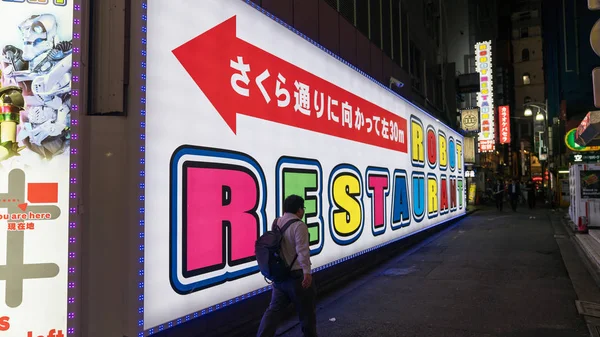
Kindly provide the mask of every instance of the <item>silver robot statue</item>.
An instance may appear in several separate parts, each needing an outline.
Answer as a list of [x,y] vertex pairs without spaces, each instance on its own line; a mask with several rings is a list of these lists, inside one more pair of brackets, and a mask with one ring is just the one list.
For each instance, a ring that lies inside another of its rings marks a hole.
[[4,85],[16,85],[22,88],[27,109],[21,114],[22,121],[17,140],[44,158],[50,159],[64,152],[69,146],[70,132],[72,41],[59,41],[57,36],[58,26],[55,16],[50,14],[32,15],[20,24],[19,29],[23,38],[23,50],[9,44],[2,49],[3,76],[5,81]]

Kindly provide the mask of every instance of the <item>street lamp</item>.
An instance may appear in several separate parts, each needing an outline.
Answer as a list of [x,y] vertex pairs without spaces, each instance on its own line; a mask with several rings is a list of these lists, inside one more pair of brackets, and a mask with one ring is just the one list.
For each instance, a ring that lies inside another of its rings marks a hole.
[[544,115],[541,112],[541,110],[536,116],[536,121],[544,121],[545,119]]
[[[546,103],[530,102],[524,104],[524,116],[532,116],[533,112],[531,108],[533,107],[537,108],[537,112],[535,116],[535,122],[543,122],[543,136],[544,134],[543,143],[547,146],[551,146],[550,141],[551,141],[548,128],[548,111],[547,100]],[[542,187],[545,179],[545,166],[542,162]],[[540,158],[541,156],[541,147],[540,149]],[[550,157],[545,160],[549,161]],[[548,188],[552,185],[549,183]]]

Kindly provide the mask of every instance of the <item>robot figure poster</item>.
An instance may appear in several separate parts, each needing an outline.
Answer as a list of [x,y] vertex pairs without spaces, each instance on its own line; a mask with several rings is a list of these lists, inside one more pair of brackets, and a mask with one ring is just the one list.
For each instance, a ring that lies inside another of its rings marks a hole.
[[67,336],[69,229],[70,148],[73,14],[72,0],[0,0],[0,333],[7,331],[6,336]]

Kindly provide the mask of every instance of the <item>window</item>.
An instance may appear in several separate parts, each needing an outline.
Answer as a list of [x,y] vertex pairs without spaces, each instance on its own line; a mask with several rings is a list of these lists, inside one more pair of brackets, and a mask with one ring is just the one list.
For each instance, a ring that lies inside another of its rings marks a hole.
[[382,31],[382,35],[383,39],[382,44],[382,48],[385,54],[391,58],[392,56],[392,26],[391,19],[392,21],[391,14],[391,0],[382,0],[381,2],[382,8],[381,6]]
[[414,89],[423,94],[423,83],[422,79],[423,71],[422,72],[423,66],[423,62],[421,56],[421,52],[412,40],[410,43],[410,52],[411,56],[410,61],[410,72],[412,76],[412,85]]
[[392,37],[393,50],[392,48],[393,55],[393,59],[397,65],[402,66],[402,57],[401,34],[401,30],[400,25],[401,27],[400,12],[400,0],[392,0]]
[[369,1],[356,1],[356,26],[360,32],[364,34],[367,37],[369,37]]
[[356,26],[355,17],[355,0],[339,0],[338,2],[340,14],[348,21],[354,25]]
[[338,9],[337,4],[337,0],[325,0],[326,3],[337,11]]
[[400,21],[401,27],[401,35],[402,57],[402,66],[404,70],[409,71],[410,57],[409,31],[409,18],[408,13],[405,7],[401,5],[401,17]]
[[529,49],[527,48],[526,48],[522,50],[522,58],[521,56],[522,61],[529,61],[530,55]]
[[520,36],[521,38],[525,38],[529,37],[528,28],[526,27],[520,29]]
[[519,14],[519,21],[522,22],[526,21],[531,20],[532,16],[531,17],[531,12],[524,12]]
[[380,48],[382,47],[382,38],[381,34],[382,34],[381,26],[382,22],[381,17],[382,14],[381,9],[381,4],[379,0],[372,0],[374,1],[369,1],[370,5],[370,34],[369,38],[374,44]]
[[524,73],[523,76],[523,83],[524,85],[528,85],[531,84],[530,78],[530,74],[528,73]]

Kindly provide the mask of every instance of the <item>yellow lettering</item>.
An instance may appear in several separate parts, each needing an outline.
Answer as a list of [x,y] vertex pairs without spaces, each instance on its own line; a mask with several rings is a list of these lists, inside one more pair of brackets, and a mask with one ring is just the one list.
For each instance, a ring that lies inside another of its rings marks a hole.
[[457,166],[459,171],[462,170],[463,155],[462,150],[462,144],[457,143],[456,145],[457,155]]
[[448,158],[447,153],[447,142],[446,137],[442,134],[440,132],[439,137],[439,159],[440,163],[439,163],[441,167],[447,167]]
[[355,198],[361,194],[361,185],[358,178],[351,174],[343,173],[336,177],[333,183],[333,200],[338,209],[333,212],[333,227],[338,234],[346,236],[353,234],[360,229],[362,218],[362,210],[359,201]]
[[422,125],[415,121],[411,121],[412,127],[411,126],[412,141],[412,159],[413,163],[424,163],[425,158],[424,139],[424,134]]
[[433,177],[429,177],[428,180],[428,214],[431,215],[434,213],[437,213],[438,209],[438,192],[437,179]]

